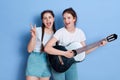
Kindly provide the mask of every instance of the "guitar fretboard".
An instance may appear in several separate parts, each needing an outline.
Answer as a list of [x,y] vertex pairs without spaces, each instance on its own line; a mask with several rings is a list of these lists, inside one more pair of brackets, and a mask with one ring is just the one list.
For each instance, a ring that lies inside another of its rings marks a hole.
[[77,53],[81,53],[85,51],[89,50],[96,47],[100,46],[101,42],[106,40],[107,39],[103,39],[99,41],[91,44],[83,47],[75,50]]

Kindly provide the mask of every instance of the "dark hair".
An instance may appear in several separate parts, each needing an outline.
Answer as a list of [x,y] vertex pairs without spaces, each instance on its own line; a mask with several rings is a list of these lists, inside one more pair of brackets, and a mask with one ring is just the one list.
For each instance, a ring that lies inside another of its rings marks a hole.
[[66,12],[67,13],[71,14],[75,19],[76,17],[75,25],[77,21],[77,15],[75,11],[74,12],[73,8],[68,8],[64,10],[62,14],[63,16]]
[[[42,21],[42,27],[41,25],[42,29],[42,33],[41,42],[41,51],[44,51],[44,47],[42,42],[43,42],[44,31],[45,27],[44,23]],[[50,13],[54,18],[55,16],[52,10],[44,10],[41,14],[41,21],[43,19],[43,15],[46,13]],[[55,21],[53,24],[53,31],[55,34],[56,29],[55,28]]]

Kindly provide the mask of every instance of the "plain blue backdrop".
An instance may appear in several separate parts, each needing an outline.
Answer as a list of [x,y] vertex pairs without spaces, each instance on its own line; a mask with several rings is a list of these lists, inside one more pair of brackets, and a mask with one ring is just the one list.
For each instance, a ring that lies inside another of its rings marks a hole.
[[25,80],[25,71],[27,59],[29,55],[27,52],[27,45],[29,41],[30,37],[30,29],[29,25],[30,23],[35,24],[39,27],[41,25],[40,14],[43,10],[50,9],[54,11],[56,18],[55,16],[56,23],[56,27],[59,28],[63,26],[62,15],[61,15],[63,10],[67,8],[72,7],[76,12],[78,16],[77,27],[79,27],[84,30],[85,33],[87,38],[86,43],[89,44],[93,42],[97,41],[113,33],[119,34],[118,35],[118,39],[110,43],[105,46],[100,48],[89,54],[83,62],[79,63],[78,64],[78,68],[79,80],[120,80],[120,41],[119,37],[120,31],[120,0],[1,0],[0,3],[0,80]]

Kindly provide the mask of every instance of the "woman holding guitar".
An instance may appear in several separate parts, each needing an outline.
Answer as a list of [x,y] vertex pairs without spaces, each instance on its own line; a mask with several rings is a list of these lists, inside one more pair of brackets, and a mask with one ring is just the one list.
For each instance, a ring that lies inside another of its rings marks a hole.
[[[47,44],[44,49],[48,54],[57,55],[63,56],[69,58],[73,57],[74,56],[74,52],[71,50],[64,51],[53,48],[54,45],[57,41],[59,45],[66,46],[73,42],[79,42],[79,44],[81,44],[83,46],[87,45],[85,43],[86,38],[84,32],[80,29],[78,29],[75,25],[77,20],[77,16],[75,11],[71,8],[67,8],[69,9],[65,9],[62,14],[65,27],[62,28],[57,31],[56,32],[53,36],[53,37]],[[75,63],[66,71],[61,73],[57,72],[53,69],[52,70],[53,78],[56,80],[78,80],[78,78],[76,65]],[[106,43],[106,41],[104,41],[100,44],[103,45],[107,44]],[[95,48],[87,51],[85,52],[88,53],[95,49]],[[86,53],[82,54],[85,55],[85,54]]]

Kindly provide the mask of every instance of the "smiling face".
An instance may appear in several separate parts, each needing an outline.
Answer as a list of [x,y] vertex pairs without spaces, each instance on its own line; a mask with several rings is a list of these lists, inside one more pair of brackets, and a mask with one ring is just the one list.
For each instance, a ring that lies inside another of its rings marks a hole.
[[46,28],[52,29],[51,28],[53,27],[54,19],[54,18],[51,13],[47,12],[43,14],[43,19],[42,20]]
[[71,15],[71,14],[66,12],[66,13],[63,14],[63,18],[64,22],[66,28],[73,27],[75,26],[76,18]]

